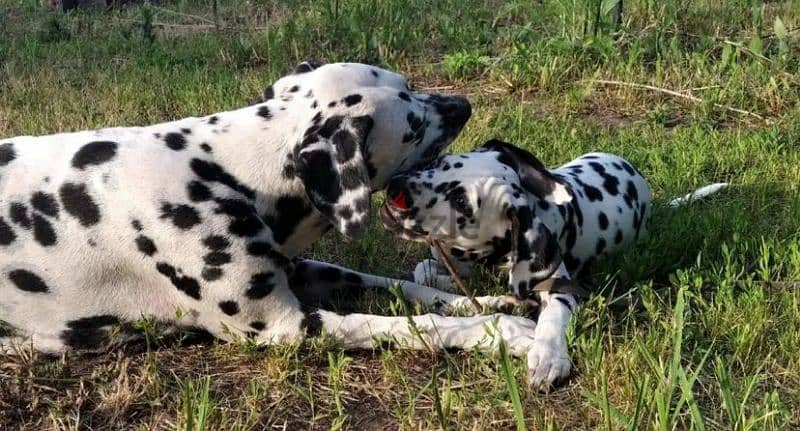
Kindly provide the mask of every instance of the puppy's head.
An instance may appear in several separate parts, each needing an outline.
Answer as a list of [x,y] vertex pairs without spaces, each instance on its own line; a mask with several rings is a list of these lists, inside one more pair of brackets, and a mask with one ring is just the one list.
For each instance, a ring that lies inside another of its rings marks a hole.
[[383,188],[391,176],[403,171],[420,168],[432,160],[453,141],[471,115],[471,107],[466,98],[414,92],[410,90],[405,78],[397,73],[364,64],[344,63],[321,65],[305,62],[297,66],[294,74],[282,78],[266,89],[258,101],[263,103],[275,99],[290,103],[289,115],[297,120],[291,144],[294,148],[283,172],[301,180],[312,204],[344,234],[350,237],[357,236],[365,230],[369,216],[371,192]]
[[470,153],[443,156],[425,169],[395,176],[390,181],[386,190],[387,199],[380,209],[381,220],[385,227],[405,239],[419,241],[438,240],[450,249],[458,250],[458,255],[482,257],[502,255],[507,257],[510,264],[510,289],[518,297],[528,297],[532,284],[548,277],[561,264],[557,239],[537,216],[537,211],[571,201],[570,191],[530,153],[512,145],[492,139],[480,149]]

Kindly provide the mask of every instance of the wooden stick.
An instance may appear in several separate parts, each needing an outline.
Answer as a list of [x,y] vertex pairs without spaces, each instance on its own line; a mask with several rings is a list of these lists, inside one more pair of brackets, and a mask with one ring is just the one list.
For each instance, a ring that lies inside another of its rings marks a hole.
[[[591,80],[591,82],[606,85],[620,86],[654,91],[673,96],[689,100],[696,103],[703,103],[706,101],[701,98],[665,88],[657,87],[649,85],[611,80]],[[771,124],[771,121],[758,114],[748,111],[722,104],[714,103],[715,107],[745,115],[754,117]]]
[[456,284],[465,296],[469,298],[478,313],[482,313],[483,308],[479,302],[474,297],[473,293],[466,287],[461,278],[455,270],[451,262],[438,241],[436,240],[430,240],[431,244],[436,248],[446,268],[450,273]]

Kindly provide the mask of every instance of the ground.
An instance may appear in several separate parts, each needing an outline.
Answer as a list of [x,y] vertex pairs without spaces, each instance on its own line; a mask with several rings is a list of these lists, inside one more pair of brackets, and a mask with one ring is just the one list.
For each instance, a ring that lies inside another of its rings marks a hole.
[[[226,345],[188,335],[166,338],[142,321],[150,340],[103,354],[47,358],[31,354],[0,357],[0,429],[520,429],[798,429],[800,425],[800,79],[800,1],[626,0],[619,23],[612,18],[615,1],[581,0],[372,0],[220,0],[216,9],[210,0],[161,2],[159,6],[133,6],[105,12],[48,13],[36,0],[0,0],[0,136],[53,133],[105,126],[146,124],[243,106],[271,81],[301,60],[373,62],[403,72],[415,88],[465,94],[473,101],[474,116],[451,150],[467,150],[494,136],[527,148],[553,166],[592,150],[615,152],[633,161],[651,182],[657,204],[650,238],[596,267],[590,280],[598,292],[582,309],[569,333],[574,376],[545,395],[527,388],[524,363],[503,356],[468,352],[412,353],[388,349],[344,353],[322,338],[297,346],[261,350],[248,345]],[[307,255],[379,274],[405,276],[425,251],[421,246],[397,242],[375,224],[364,239],[348,243],[332,232]],[[714,199],[675,210],[663,206],[667,200],[704,184],[730,180],[732,187]],[[351,306],[365,312],[403,313],[401,301],[385,295]],[[481,292],[503,292],[501,274],[478,274],[469,283]]]

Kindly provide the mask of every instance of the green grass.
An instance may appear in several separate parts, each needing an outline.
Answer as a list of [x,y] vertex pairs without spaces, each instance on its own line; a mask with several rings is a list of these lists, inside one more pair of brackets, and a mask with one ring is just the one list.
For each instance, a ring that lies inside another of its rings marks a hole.
[[[598,266],[591,278],[600,293],[585,304],[568,333],[574,368],[572,379],[545,395],[527,388],[522,361],[476,352],[405,352],[386,349],[342,353],[323,340],[265,350],[244,344],[181,343],[149,333],[151,341],[106,354],[47,359],[36,356],[0,357],[0,429],[379,429],[707,429],[712,430],[799,429],[800,419],[800,1],[626,0],[620,23],[612,18],[615,1],[581,0],[368,0],[221,0],[216,24],[209,0],[165,2],[161,7],[130,7],[103,13],[48,14],[33,0],[0,0],[0,136],[50,133],[106,126],[145,124],[243,106],[267,84],[301,60],[374,62],[406,74],[414,87],[469,95],[475,114],[452,150],[468,150],[495,136],[530,149],[547,164],[556,165],[591,150],[615,152],[633,161],[650,180],[658,204],[706,183],[730,180],[732,187],[714,199],[675,210],[657,207],[650,237]],[[307,254],[378,274],[404,276],[426,251],[416,245],[397,242],[375,224],[364,239],[348,243],[332,233]],[[356,305],[361,311],[402,314],[410,310],[387,294]],[[469,280],[474,290],[502,293],[501,275],[485,273]],[[647,85],[698,97],[700,101],[620,84],[600,84],[598,80]]]

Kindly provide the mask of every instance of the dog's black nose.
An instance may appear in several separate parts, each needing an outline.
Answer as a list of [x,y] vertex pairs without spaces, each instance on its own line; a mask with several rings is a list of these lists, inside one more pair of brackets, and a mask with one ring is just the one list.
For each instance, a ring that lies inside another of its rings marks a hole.
[[441,117],[443,126],[454,131],[459,131],[464,126],[471,116],[471,105],[465,97],[457,96],[434,96],[430,99],[437,112]]
[[452,96],[452,102],[453,108],[451,116],[448,118],[453,122],[455,127],[463,127],[471,116],[471,105],[469,101],[464,97],[458,96]]

